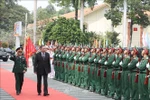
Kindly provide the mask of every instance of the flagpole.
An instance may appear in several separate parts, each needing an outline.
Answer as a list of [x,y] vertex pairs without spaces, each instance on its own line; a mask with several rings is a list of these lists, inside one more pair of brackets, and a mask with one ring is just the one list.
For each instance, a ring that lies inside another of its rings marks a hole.
[[33,30],[34,34],[33,37],[33,42],[35,46],[36,40],[36,17],[37,5],[37,0],[34,0],[34,25]]
[[28,16],[27,12],[25,15],[25,30],[24,43],[24,52],[25,52],[26,40],[27,34],[26,30],[27,32],[27,14]]
[[127,41],[126,37],[127,29],[126,25],[127,19],[127,0],[124,0],[124,9],[123,14],[124,12],[124,16],[123,21],[124,19],[123,24],[123,32],[122,41],[123,45],[122,43],[123,47],[126,47],[126,41],[127,43],[126,39]]

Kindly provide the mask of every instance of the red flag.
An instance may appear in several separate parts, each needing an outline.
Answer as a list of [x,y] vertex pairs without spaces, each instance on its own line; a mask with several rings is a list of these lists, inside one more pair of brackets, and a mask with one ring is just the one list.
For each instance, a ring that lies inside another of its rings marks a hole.
[[36,51],[35,47],[33,43],[30,38],[31,37],[27,37],[26,39],[25,50],[25,56],[28,67],[29,65],[29,60],[28,62],[29,58],[30,57],[31,57],[33,53],[37,52]]

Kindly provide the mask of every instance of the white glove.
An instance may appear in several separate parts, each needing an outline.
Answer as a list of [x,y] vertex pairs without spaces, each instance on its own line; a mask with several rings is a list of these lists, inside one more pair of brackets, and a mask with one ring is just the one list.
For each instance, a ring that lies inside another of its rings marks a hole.
[[97,61],[100,63],[101,61],[102,60]]
[[96,59],[96,57],[94,60],[95,63]]
[[139,65],[139,61],[136,65],[137,68]]
[[150,66],[149,63],[147,63],[146,68],[148,68],[149,70]]
[[75,55],[74,60],[76,60],[76,56]]
[[122,61],[118,64],[121,65],[122,65]]
[[107,62],[107,61],[105,61],[104,63],[106,66]]
[[129,62],[128,67],[130,64]]
[[115,62],[114,60],[112,64],[113,64],[114,66]]

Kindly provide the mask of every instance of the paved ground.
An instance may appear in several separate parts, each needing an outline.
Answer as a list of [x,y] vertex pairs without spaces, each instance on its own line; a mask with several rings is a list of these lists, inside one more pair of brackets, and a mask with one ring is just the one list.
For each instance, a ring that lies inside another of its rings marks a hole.
[[[49,85],[48,83],[49,87],[50,87],[56,90],[60,91],[64,93],[72,96],[80,100],[114,100],[109,98],[108,98],[104,96],[102,96],[98,94],[91,92],[90,92],[87,90],[76,87],[69,84],[68,84],[61,82],[51,79],[48,80]],[[12,61],[4,62],[0,61],[0,67],[5,69],[9,71],[13,70],[12,69],[12,65],[13,63]],[[0,100],[14,100],[9,94],[4,91],[5,90],[0,89]],[[36,81],[36,76],[33,72],[33,68],[31,67],[30,67],[25,75],[25,77],[31,79],[31,80]]]

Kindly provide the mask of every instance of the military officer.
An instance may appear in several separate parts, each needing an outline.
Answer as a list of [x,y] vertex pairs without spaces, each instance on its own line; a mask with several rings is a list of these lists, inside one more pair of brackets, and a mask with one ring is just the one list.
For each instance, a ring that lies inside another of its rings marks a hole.
[[101,48],[97,48],[96,52],[96,56],[94,60],[95,65],[96,69],[96,73],[95,78],[96,76],[95,81],[95,91],[96,93],[100,93],[101,91],[101,65],[97,62],[100,60],[102,53],[103,49]]
[[23,84],[24,78],[24,74],[27,70],[27,66],[25,57],[23,55],[23,49],[20,47],[16,49],[16,55],[10,57],[10,60],[14,61],[14,64],[12,72],[14,73],[16,83],[15,86],[16,90],[16,94],[19,95],[21,92]]
[[89,83],[90,87],[89,90],[93,92],[94,90],[95,92],[95,86],[96,80],[95,82],[96,74],[95,76],[96,72],[96,67],[94,61],[94,60],[96,56],[96,48],[92,48],[91,50],[91,54],[89,58],[88,57],[89,69],[88,67],[89,71],[88,73],[89,79]]
[[120,74],[120,65],[119,64],[122,60],[122,56],[123,50],[120,46],[117,50],[116,48],[115,57],[115,61],[113,63],[114,79],[114,85],[115,89],[113,90],[115,90],[115,94],[116,94],[114,97],[115,100],[121,100],[121,87]]
[[101,74],[102,72],[101,77],[101,85],[100,83],[101,87],[101,94],[103,95],[107,95],[108,90],[107,83],[107,77],[106,79],[107,75],[107,70],[105,64],[104,64],[107,59],[108,48],[104,48],[102,54],[102,56],[98,63],[100,64],[102,68],[101,69]]
[[107,81],[108,93],[108,97],[113,97],[114,95],[114,81],[113,83],[114,79],[114,76],[112,78],[112,73],[114,75],[114,72],[112,70],[112,64],[115,60],[115,54],[114,53],[115,49],[114,48],[110,48],[108,52],[108,58],[106,62],[105,60],[105,65],[107,68]]
[[85,47],[85,49],[84,53],[85,53],[83,57],[82,56],[83,67],[82,65],[83,69],[82,76],[81,75],[83,82],[81,83],[81,87],[87,89],[89,88],[89,83],[88,70],[88,59],[90,56],[90,51],[89,53],[90,49],[91,48]]
[[131,98],[131,100],[138,100],[139,96],[138,90],[139,92],[138,88],[138,84],[139,83],[135,82],[136,70],[136,64],[138,63],[139,59],[137,55],[138,55],[138,49],[137,51],[136,47],[134,47],[131,52],[132,57],[131,61],[128,65],[129,71],[130,69],[129,83]]
[[80,46],[76,48],[76,56],[74,57],[75,65],[75,84],[76,86],[80,86],[80,74],[81,68],[79,62],[79,58],[81,55],[81,50]]
[[148,92],[148,85],[145,81],[146,77],[147,79],[146,70],[146,66],[148,62],[148,56],[149,52],[147,48],[143,48],[145,49],[143,50],[141,55],[143,56],[142,60],[141,61],[136,64],[138,65],[136,65],[139,70],[140,70],[139,79],[138,85],[139,87],[140,100],[150,100]]

